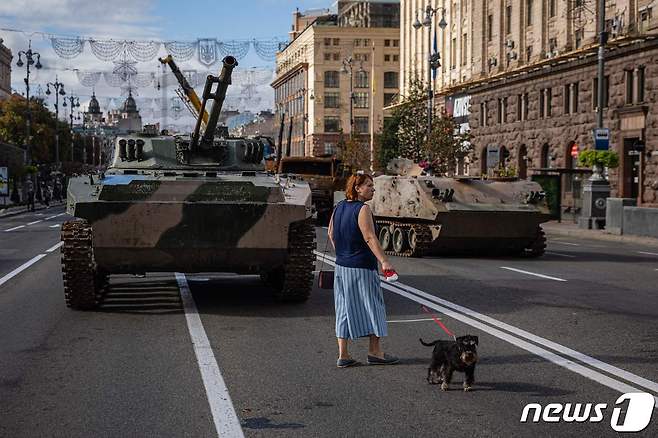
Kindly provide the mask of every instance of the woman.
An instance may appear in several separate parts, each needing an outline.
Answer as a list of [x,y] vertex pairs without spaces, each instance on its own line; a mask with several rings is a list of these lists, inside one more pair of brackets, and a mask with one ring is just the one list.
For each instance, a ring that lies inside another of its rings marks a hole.
[[348,354],[348,340],[369,336],[368,364],[379,364],[384,365],[398,363],[398,358],[384,353],[381,348],[380,338],[387,335],[386,313],[379,279],[377,262],[381,262],[382,270],[393,270],[382,249],[376,236],[371,208],[364,203],[372,199],[375,191],[372,176],[365,174],[360,174],[349,177],[346,187],[346,199],[337,205],[330,220],[328,236],[336,252],[335,279],[334,283],[336,318],[336,333],[339,349],[338,368],[350,367],[358,362]]

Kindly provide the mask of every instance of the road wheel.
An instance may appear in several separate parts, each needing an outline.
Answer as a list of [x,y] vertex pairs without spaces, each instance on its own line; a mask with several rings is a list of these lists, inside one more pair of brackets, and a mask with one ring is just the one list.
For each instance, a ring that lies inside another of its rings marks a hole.
[[380,228],[378,239],[383,251],[387,251],[389,250],[391,246],[391,242],[392,238],[390,228],[390,227],[385,225]]
[[78,310],[90,310],[96,308],[100,301],[100,286],[106,282],[103,275],[99,276],[93,254],[92,237],[92,228],[86,220],[77,219],[65,222],[62,226],[61,237],[63,242],[62,251],[62,268],[66,306]]
[[537,234],[535,240],[527,247],[523,251],[522,255],[526,257],[533,258],[540,257],[544,255],[546,247],[546,238],[545,233],[540,225],[537,229]]
[[399,254],[403,252],[407,247],[407,238],[405,230],[400,227],[395,227],[392,236],[392,243],[394,251]]
[[267,276],[275,287],[275,300],[289,302],[304,302],[309,298],[313,285],[313,274],[315,259],[315,228],[311,219],[290,224],[288,238],[288,259],[286,265],[280,270],[270,272]]

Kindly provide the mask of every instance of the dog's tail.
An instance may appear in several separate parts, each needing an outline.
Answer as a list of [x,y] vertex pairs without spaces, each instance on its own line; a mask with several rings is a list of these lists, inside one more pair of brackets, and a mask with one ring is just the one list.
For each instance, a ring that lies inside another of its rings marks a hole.
[[422,340],[422,338],[419,338],[420,343],[425,346],[429,347],[433,346],[439,342],[439,340],[433,341],[435,342],[427,343]]

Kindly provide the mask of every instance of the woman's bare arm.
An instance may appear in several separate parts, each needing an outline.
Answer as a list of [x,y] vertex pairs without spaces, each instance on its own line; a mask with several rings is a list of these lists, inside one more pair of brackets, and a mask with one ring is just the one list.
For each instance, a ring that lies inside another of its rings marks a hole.
[[376,236],[372,213],[368,205],[364,205],[359,212],[358,221],[359,229],[360,229],[366,243],[382,266],[383,270],[393,269],[379,243],[377,236]]
[[332,211],[332,213],[328,227],[328,236],[329,240],[331,243],[334,250],[335,252],[335,244],[333,238],[333,220],[334,214]]

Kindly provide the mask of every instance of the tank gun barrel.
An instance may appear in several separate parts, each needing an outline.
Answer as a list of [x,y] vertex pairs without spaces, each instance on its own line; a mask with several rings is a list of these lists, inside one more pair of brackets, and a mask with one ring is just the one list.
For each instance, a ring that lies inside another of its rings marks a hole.
[[184,94],[189,100],[196,112],[195,116],[198,117],[202,113],[204,125],[207,125],[209,116],[205,109],[201,112],[201,102],[193,87],[189,83],[174,61],[170,54],[166,57],[157,59],[163,64],[167,64],[178,81]]
[[[232,70],[238,65],[237,59],[231,56],[226,56],[223,60],[223,67],[218,77],[208,75],[203,94],[203,101],[200,109],[204,111],[208,100],[214,100],[213,106],[210,112],[208,123],[201,139],[201,145],[212,144],[220,114],[226,95],[228,87],[231,83]],[[192,140],[192,149],[196,148],[199,142],[199,135],[201,118],[198,118],[194,134]],[[212,93],[212,87],[214,83],[218,84],[216,91]]]

